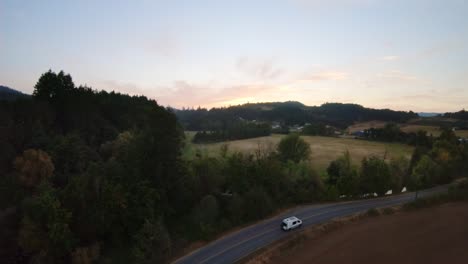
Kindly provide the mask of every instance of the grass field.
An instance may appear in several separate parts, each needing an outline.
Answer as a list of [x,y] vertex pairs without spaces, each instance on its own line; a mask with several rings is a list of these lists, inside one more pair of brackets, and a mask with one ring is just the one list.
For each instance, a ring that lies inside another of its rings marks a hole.
[[[417,132],[421,130],[426,131],[428,135],[433,135],[431,136],[438,137],[441,133],[441,129],[437,126],[424,125],[409,123],[404,124],[399,124],[401,130],[406,133]],[[367,122],[357,123],[352,125],[347,128],[348,133],[351,133],[371,128],[383,128],[387,122],[381,121],[371,121]],[[455,133],[457,136],[467,138],[468,136],[468,130],[456,130]]]
[[[376,142],[354,139],[337,138],[331,137],[309,136],[301,136],[310,144],[312,152],[310,157],[310,161],[317,171],[321,173],[325,171],[330,162],[338,157],[347,150],[350,152],[353,163],[358,164],[365,156],[376,155],[382,157],[386,154],[388,158],[403,156],[409,159],[413,151],[413,147],[404,144]],[[256,149],[260,148],[273,151],[283,135],[272,135],[272,136],[210,144],[194,144],[190,142],[194,132],[187,132],[187,142],[183,154],[184,158],[189,159],[193,159],[197,151],[203,155],[215,157],[220,155],[220,149],[223,144],[228,144],[229,152],[239,151],[246,153],[253,153]]]

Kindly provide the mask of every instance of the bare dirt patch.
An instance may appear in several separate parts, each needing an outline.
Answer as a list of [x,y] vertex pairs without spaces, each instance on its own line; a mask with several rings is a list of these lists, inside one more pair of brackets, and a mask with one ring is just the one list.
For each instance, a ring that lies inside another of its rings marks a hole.
[[267,257],[257,258],[249,263],[396,263],[467,263],[468,255],[468,202],[456,202],[419,210],[406,212],[398,212],[394,214],[374,217],[366,217],[357,221],[352,221],[327,233],[323,232],[314,236],[307,235],[297,240],[295,245],[283,249],[279,255]]

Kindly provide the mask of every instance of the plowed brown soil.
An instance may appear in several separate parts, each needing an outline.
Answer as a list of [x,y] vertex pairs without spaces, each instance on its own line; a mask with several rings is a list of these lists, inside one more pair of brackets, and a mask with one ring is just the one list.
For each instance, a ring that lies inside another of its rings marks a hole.
[[271,263],[372,263],[425,263],[468,263],[468,203],[464,202],[446,204],[434,207],[407,212],[400,212],[396,214],[367,218],[346,225],[329,233],[310,239],[272,259]]

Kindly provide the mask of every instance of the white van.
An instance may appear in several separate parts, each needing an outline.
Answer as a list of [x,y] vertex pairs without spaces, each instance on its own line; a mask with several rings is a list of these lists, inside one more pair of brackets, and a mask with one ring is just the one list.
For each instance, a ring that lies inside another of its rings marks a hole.
[[291,230],[298,227],[302,226],[302,220],[301,220],[294,216],[283,219],[281,226],[282,230],[286,231]]

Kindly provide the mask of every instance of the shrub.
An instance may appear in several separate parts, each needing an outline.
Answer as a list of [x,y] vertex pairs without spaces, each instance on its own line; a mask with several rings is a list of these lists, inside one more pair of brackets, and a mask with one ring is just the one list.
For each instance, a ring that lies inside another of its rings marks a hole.
[[372,217],[381,215],[380,214],[380,213],[376,208],[373,208],[369,209],[366,213],[367,216],[371,216]]
[[361,175],[361,186],[363,189],[364,193],[376,193],[380,196],[384,195],[392,186],[392,180],[389,167],[382,159],[375,157],[371,157],[369,158],[364,158],[362,162]]
[[302,160],[307,160],[309,157],[311,152],[309,144],[300,138],[298,134],[290,134],[282,139],[278,145],[278,151],[280,159],[284,161],[291,160],[295,162],[298,162]]
[[41,183],[41,181],[45,180],[51,177],[54,171],[54,166],[50,157],[47,153],[41,150],[29,149],[24,151],[22,156],[17,157],[14,162],[14,166],[17,171],[19,180],[24,187],[31,188],[35,187]]
[[386,215],[394,214],[395,212],[395,210],[394,209],[390,207],[385,207],[387,208],[383,208],[382,211],[383,214]]

